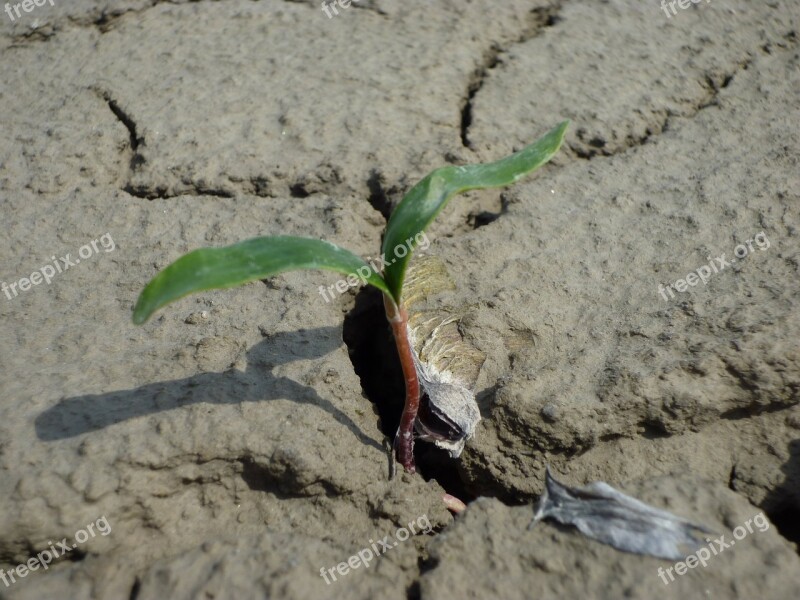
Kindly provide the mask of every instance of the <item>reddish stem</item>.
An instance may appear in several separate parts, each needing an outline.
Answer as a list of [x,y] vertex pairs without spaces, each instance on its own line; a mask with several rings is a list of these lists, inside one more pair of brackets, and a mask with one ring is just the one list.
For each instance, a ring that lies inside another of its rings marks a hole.
[[408,333],[408,320],[406,311],[402,306],[398,306],[388,295],[384,294],[384,304],[387,318],[391,325],[403,372],[405,381],[406,394],[405,403],[400,423],[394,442],[394,448],[397,461],[410,473],[415,473],[413,450],[414,442],[413,438],[414,426],[419,406],[420,396],[420,388]]

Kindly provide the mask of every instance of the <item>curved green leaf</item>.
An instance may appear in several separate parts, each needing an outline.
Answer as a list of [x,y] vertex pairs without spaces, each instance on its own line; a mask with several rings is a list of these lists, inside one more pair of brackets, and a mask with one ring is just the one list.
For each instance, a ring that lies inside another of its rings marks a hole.
[[384,292],[389,291],[383,278],[358,256],[329,242],[316,239],[291,236],[267,236],[247,240],[226,247],[197,249],[179,258],[164,269],[151,280],[140,294],[133,312],[134,324],[142,324],[157,310],[165,305],[191,293],[211,289],[228,288],[291,270],[308,269],[332,270],[349,275],[365,267],[370,273],[362,279]]
[[[402,288],[406,269],[417,235],[427,228],[453,195],[470,190],[505,186],[510,185],[550,160],[560,147],[569,121],[564,121],[538,140],[520,151],[493,163],[462,166],[449,166],[434,170],[409,191],[392,214],[388,224],[383,246],[383,254],[387,265],[384,271],[384,277],[394,299],[398,304],[401,300]],[[404,248],[403,255],[397,253],[397,248]]]

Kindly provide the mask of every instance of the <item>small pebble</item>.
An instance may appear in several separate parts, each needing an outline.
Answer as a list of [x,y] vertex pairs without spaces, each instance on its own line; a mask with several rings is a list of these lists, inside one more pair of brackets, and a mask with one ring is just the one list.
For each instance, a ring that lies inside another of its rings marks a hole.
[[558,417],[558,410],[557,406],[551,403],[547,403],[541,410],[542,417],[551,422],[557,421]]
[[196,312],[192,313],[186,318],[184,322],[188,324],[198,324],[203,320],[207,320],[209,315],[208,311],[204,311]]

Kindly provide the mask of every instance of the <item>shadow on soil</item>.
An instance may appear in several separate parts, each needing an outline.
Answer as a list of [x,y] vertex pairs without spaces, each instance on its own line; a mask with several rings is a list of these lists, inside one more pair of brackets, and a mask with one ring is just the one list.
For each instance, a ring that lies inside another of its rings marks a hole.
[[341,345],[340,329],[336,327],[325,327],[270,335],[247,351],[247,366],[244,372],[233,369],[217,373],[204,373],[178,380],[156,382],[131,389],[99,394],[91,394],[62,399],[59,403],[40,414],[35,420],[35,427],[38,438],[43,441],[55,441],[102,429],[127,420],[199,403],[218,404],[237,404],[241,402],[258,402],[276,399],[288,399],[298,403],[319,406],[331,414],[334,419],[349,429],[361,442],[380,449],[380,445],[365,435],[348,416],[312,388],[285,377],[273,376],[270,371],[274,366],[298,360],[318,358],[331,352]]

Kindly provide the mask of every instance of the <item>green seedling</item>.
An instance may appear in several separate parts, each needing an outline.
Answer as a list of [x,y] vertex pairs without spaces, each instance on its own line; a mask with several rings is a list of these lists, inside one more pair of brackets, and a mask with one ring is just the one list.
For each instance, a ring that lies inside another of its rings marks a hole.
[[359,277],[361,281],[382,291],[386,316],[391,326],[405,380],[406,398],[394,444],[395,457],[407,472],[414,473],[413,434],[420,401],[420,385],[408,332],[408,316],[403,303],[403,283],[413,248],[421,235],[453,196],[469,190],[504,187],[514,183],[550,160],[561,145],[569,121],[564,121],[534,143],[511,155],[493,163],[462,166],[447,166],[435,170],[420,181],[406,194],[389,219],[382,247],[385,266],[382,273],[375,272],[363,259],[347,250],[322,240],[290,236],[269,236],[254,238],[225,247],[197,249],[179,258],[156,275],[141,292],[133,311],[133,323],[142,325],[160,308],[191,293],[212,289],[229,288],[292,270],[330,270]]

